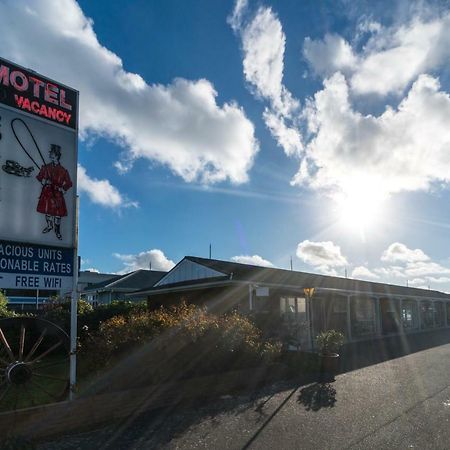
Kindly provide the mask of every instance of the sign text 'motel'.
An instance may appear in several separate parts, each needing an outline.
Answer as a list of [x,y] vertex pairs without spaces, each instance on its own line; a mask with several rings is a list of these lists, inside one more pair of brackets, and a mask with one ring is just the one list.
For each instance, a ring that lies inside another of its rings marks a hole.
[[77,125],[77,102],[76,91],[62,86],[52,81],[47,80],[33,72],[28,71],[4,60],[0,60],[0,101],[4,104],[50,120],[71,128],[76,129]]

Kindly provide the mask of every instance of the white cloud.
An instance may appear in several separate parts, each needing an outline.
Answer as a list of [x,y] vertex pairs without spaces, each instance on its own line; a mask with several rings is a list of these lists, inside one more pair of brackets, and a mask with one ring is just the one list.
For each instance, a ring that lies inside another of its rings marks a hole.
[[390,281],[394,278],[405,278],[404,267],[402,266],[389,266],[387,267],[379,267],[374,269],[373,272],[377,274],[386,281]]
[[382,25],[378,22],[371,20],[366,17],[365,17],[358,23],[357,30],[357,36],[361,37],[361,35],[369,33],[370,34],[374,34],[380,32],[382,29]]
[[385,262],[399,262],[403,263],[414,262],[419,262],[428,261],[430,258],[420,249],[410,249],[404,244],[397,242],[395,242],[388,247],[383,253],[380,259]]
[[411,22],[391,27],[383,27],[378,23],[366,20],[358,25],[357,36],[364,32],[372,35],[365,44],[361,52],[357,54],[348,42],[339,35],[328,34],[322,39],[313,40],[309,38],[305,38],[303,54],[317,74],[327,77],[338,71],[347,73],[353,93],[358,94],[372,94],[385,95],[389,93],[401,94],[406,87],[421,74],[434,70],[447,63],[450,53],[450,36],[448,32],[450,25],[450,14],[430,20],[426,20],[418,16],[414,18]]
[[280,22],[276,16],[270,8],[260,8],[252,20],[246,27],[242,29],[242,43],[244,55],[243,66],[244,73],[246,80],[256,88],[258,94],[263,97],[271,99],[275,104],[281,100],[283,86],[282,84],[284,65],[285,36]]
[[96,273],[100,273],[100,271],[98,269],[94,268],[88,268],[84,270],[86,271]]
[[332,275],[336,275],[335,267],[342,267],[348,264],[347,259],[342,254],[339,246],[330,241],[318,242],[314,242],[306,240],[298,244],[296,256],[306,263],[320,270],[321,272]]
[[154,249],[146,251],[137,254],[123,254],[115,253],[114,256],[122,261],[125,267],[117,274],[125,274],[140,269],[144,269],[149,270],[151,265],[151,270],[164,271],[168,271],[174,267],[175,263],[166,257],[162,251],[158,249]]
[[103,206],[112,208],[133,206],[134,208],[139,205],[135,202],[130,202],[106,179],[100,180],[90,177],[86,172],[85,168],[78,164],[77,184],[78,192],[87,194],[92,202]]
[[409,284],[408,285],[415,287],[425,286],[426,280],[422,278],[416,278],[407,283]]
[[370,280],[379,279],[379,275],[378,275],[367,268],[368,267],[362,266],[358,266],[353,269],[352,274],[351,273],[352,278],[362,279],[366,279]]
[[437,68],[447,63],[450,53],[450,37],[448,31],[450,24],[450,14],[443,17],[428,21],[417,18],[412,21],[397,28],[390,28],[378,29],[378,33],[373,36],[367,43],[363,54],[360,59],[357,69],[351,79],[351,85],[354,91],[359,94],[375,93],[385,95],[391,92],[401,93],[405,87],[421,74]]
[[306,184],[313,188],[350,193],[356,191],[365,193],[370,200],[371,194],[383,195],[403,191],[427,190],[436,182],[450,182],[450,146],[450,95],[440,90],[439,80],[422,74],[396,109],[388,107],[381,116],[364,115],[353,109],[349,97],[349,88],[344,76],[338,72],[324,82],[324,89],[316,93],[306,109],[305,115],[312,138],[306,148],[308,165],[314,170],[305,170],[305,163],[294,179],[293,184]]
[[[366,201],[379,204],[391,194],[406,191],[425,191],[438,184],[444,185],[450,182],[450,127],[450,96],[441,87],[433,71],[446,64],[450,56],[450,14],[439,16],[429,14],[419,9],[413,20],[387,28],[367,17],[358,24],[355,31],[357,41],[366,40],[353,48],[342,36],[327,33],[322,40],[307,38],[304,43],[303,53],[316,73],[326,77],[323,88],[305,102],[304,108],[300,111],[300,104],[283,84],[284,58],[286,39],[280,20],[271,8],[260,7],[251,19],[244,20],[249,14],[247,2],[236,2],[233,26],[242,38],[244,73],[256,96],[270,103],[264,113],[265,123],[278,143],[289,156],[295,155],[301,157],[300,168],[291,183],[326,192],[333,197],[351,199],[355,192]],[[404,94],[396,106],[385,106],[385,110],[378,114],[362,113],[355,108],[355,98],[362,94]]]
[[[434,285],[444,285],[450,283],[450,268],[432,260],[420,249],[411,249],[401,243],[396,242],[390,245],[383,253],[381,261],[387,265],[373,268],[363,265],[354,267],[351,273],[351,278],[397,284],[413,286],[422,288]],[[307,239],[298,245],[297,256],[307,264],[313,266],[315,270],[323,274],[333,276],[343,276],[343,267],[349,265],[347,259],[342,253],[340,247],[330,241],[320,242],[312,242]]]
[[426,279],[430,282],[435,283],[450,283],[450,277],[446,277],[442,276],[444,277],[429,277]]
[[323,40],[313,40],[307,37],[304,43],[303,54],[313,68],[316,73],[323,76],[329,76],[333,74],[337,71],[346,72],[353,70],[356,66],[358,61],[349,43],[338,35],[332,34],[326,34]]
[[242,25],[243,20],[243,16],[245,12],[248,7],[248,0],[236,0],[235,5],[233,11],[227,19],[228,24],[230,25],[236,33]]
[[128,72],[124,69],[122,60],[115,54],[100,44],[94,31],[92,20],[86,17],[75,0],[8,0],[0,4],[0,43],[3,56],[33,69],[76,88],[80,91],[80,124],[82,137],[100,135],[115,141],[124,148],[122,168],[126,168],[137,158],[145,158],[167,166],[171,171],[185,180],[212,183],[228,180],[234,183],[245,183],[258,148],[253,125],[239,106],[233,102],[220,105],[216,103],[217,93],[210,81],[203,79],[192,81],[179,78],[167,85],[149,85],[140,75]]
[[238,0],[232,15],[228,20],[234,30],[241,37],[243,54],[243,67],[245,79],[252,87],[259,98],[269,101],[270,107],[266,109],[263,117],[266,124],[279,145],[283,148],[287,155],[299,155],[302,149],[301,136],[295,124],[295,118],[300,106],[298,102],[283,84],[285,42],[286,40],[281,23],[270,7],[260,7],[250,21],[245,22],[243,16],[247,9],[247,3]]
[[419,261],[417,262],[407,263],[405,268],[404,273],[407,278],[416,277],[422,277],[434,275],[450,275],[450,269],[445,267],[438,263],[430,261]]
[[232,256],[231,260],[238,263],[253,265],[267,267],[274,267],[274,265],[269,261],[265,259],[258,255],[241,255],[239,256]]
[[264,120],[267,127],[270,131],[272,135],[276,140],[279,146],[283,148],[287,156],[294,156],[298,155],[300,150],[302,147],[301,137],[297,129],[291,126],[286,125],[286,120],[284,116],[273,112],[271,109],[266,108],[263,115]]
[[[433,184],[450,182],[450,172],[446,169],[450,164],[450,97],[440,86],[438,79],[423,72],[441,66],[450,54],[450,34],[444,32],[450,24],[450,15],[428,20],[417,18],[404,25],[385,28],[371,19],[359,24],[356,34],[369,33],[369,37],[361,51],[357,52],[342,37],[335,34],[326,34],[322,40],[305,39],[304,55],[316,72],[330,78],[324,79],[324,88],[307,101],[301,113],[299,103],[283,84],[284,58],[286,37],[279,19],[271,8],[260,7],[250,20],[243,20],[249,15],[247,2],[236,4],[233,26],[242,38],[244,73],[256,96],[270,102],[264,113],[265,124],[288,156],[296,155],[302,158],[299,170],[291,183],[324,191],[333,196],[342,194],[349,197],[356,191],[368,201],[380,201],[391,194],[403,191],[429,190]],[[387,106],[380,115],[364,114],[354,108],[353,94],[401,92],[409,87],[407,94],[396,107]],[[301,126],[306,130],[302,137]]]
[[403,282],[408,279],[408,285],[419,287],[427,286],[431,284],[444,284],[450,282],[450,268],[446,267],[438,262],[434,261],[421,249],[411,249],[401,243],[397,242],[390,245],[383,253],[380,260],[391,265],[376,268],[372,271],[379,275],[384,281],[395,282]]

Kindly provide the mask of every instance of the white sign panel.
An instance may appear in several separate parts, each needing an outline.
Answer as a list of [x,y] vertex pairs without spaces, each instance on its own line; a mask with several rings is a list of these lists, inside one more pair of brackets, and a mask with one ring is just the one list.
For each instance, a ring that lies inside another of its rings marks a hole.
[[268,297],[269,295],[269,288],[267,287],[260,287],[256,288],[256,296],[259,297]]

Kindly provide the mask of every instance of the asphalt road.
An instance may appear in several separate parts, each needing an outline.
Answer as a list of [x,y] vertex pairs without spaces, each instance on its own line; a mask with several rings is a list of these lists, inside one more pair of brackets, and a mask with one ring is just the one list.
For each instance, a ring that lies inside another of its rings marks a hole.
[[274,384],[253,395],[226,397],[204,405],[169,411],[154,412],[97,430],[64,438],[38,446],[39,450],[68,449],[142,449],[153,448],[176,449],[348,449],[389,448],[450,449],[450,343],[339,375],[334,383],[322,385],[315,383],[306,386],[284,383]]

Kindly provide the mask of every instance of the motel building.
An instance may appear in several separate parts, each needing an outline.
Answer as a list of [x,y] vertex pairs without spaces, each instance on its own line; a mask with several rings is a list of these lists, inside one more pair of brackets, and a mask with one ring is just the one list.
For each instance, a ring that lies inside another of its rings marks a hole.
[[299,349],[314,350],[314,337],[322,331],[332,329],[340,331],[345,335],[347,342],[355,342],[411,333],[416,333],[450,327],[450,295],[438,291],[421,289],[279,269],[262,267],[218,260],[187,256],[159,280],[153,287],[130,294],[130,299],[134,296],[146,297],[150,308],[171,305],[184,301],[204,306],[212,312],[221,314],[232,311],[253,316],[265,334],[281,337],[291,336],[294,329]]

